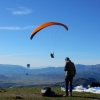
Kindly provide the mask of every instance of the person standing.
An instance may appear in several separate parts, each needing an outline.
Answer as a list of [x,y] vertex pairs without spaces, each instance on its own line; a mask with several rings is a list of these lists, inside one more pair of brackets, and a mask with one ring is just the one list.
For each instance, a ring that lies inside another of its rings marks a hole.
[[[64,68],[65,74],[65,86],[66,84],[65,91],[65,95],[62,96],[69,96],[67,95],[72,96],[72,87],[73,77],[74,77],[76,73],[76,69],[74,64],[67,56],[65,59],[66,63]],[[68,86],[70,83],[70,90],[68,94]]]

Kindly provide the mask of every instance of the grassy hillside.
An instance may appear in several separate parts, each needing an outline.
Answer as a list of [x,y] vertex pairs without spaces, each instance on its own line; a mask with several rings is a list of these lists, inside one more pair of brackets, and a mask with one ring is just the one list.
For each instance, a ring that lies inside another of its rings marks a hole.
[[[21,100],[100,100],[100,94],[86,93],[73,92],[73,97],[63,97],[61,96],[65,93],[59,89],[61,88],[52,88],[53,92],[54,90],[58,96],[54,97],[42,97],[40,93],[40,92],[42,88],[12,88],[10,89],[4,89],[7,91],[5,92],[2,90],[1,89],[0,96],[0,100],[15,100],[17,96],[18,97],[24,98]],[[16,99],[19,100],[21,99]]]

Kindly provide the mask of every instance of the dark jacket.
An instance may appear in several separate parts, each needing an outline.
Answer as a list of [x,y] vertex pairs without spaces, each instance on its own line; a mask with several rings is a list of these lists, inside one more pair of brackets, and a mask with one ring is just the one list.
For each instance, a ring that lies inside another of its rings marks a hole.
[[76,70],[75,66],[73,62],[69,61],[70,62],[67,62],[64,68],[64,71],[67,71],[67,76],[75,76],[76,72]]

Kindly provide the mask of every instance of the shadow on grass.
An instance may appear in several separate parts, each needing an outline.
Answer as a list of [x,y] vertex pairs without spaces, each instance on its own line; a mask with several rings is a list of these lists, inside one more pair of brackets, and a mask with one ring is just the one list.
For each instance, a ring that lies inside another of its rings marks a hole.
[[63,95],[57,95],[57,94],[53,97],[63,97]]
[[53,97],[51,98],[59,97],[63,97],[63,95],[57,95],[57,94],[54,96],[44,96],[47,97]]
[[100,98],[99,97],[95,97],[87,96],[71,96],[74,97],[83,98],[86,99],[84,98],[88,99],[95,100],[100,100]]
[[[85,96],[73,96],[70,98],[75,98],[73,97],[78,98],[85,98],[83,99],[87,98],[86,99],[96,100],[100,100],[100,98],[98,97]],[[54,95],[56,96],[51,96],[55,98],[63,97],[63,95]],[[68,97],[70,97],[69,95]]]

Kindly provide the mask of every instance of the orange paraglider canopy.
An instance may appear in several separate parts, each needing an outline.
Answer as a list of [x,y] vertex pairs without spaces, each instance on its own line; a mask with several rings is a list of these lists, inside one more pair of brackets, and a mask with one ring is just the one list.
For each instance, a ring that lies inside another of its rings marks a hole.
[[36,28],[34,29],[30,37],[31,40],[33,38],[35,34],[44,28],[52,25],[58,25],[63,26],[67,31],[68,29],[69,28],[65,25],[61,23],[57,22],[46,22],[40,25]]

